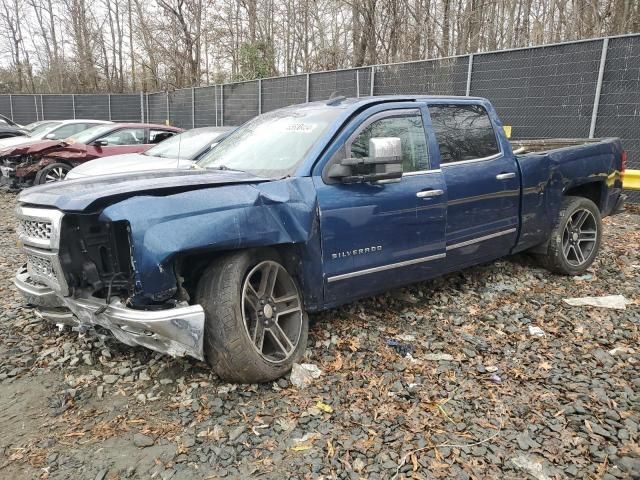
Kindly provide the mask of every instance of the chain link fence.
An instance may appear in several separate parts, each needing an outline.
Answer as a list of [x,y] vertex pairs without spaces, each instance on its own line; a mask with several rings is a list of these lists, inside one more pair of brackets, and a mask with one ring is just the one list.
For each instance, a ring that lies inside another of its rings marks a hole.
[[[352,97],[395,94],[468,95],[485,97],[492,101],[505,125],[512,125],[512,138],[578,137],[576,138],[620,136],[629,154],[628,168],[640,169],[640,35],[622,36],[437,59],[314,73],[145,94],[0,95],[0,112],[21,124],[47,119],[89,118],[127,122],[169,123],[184,128],[241,124],[257,115],[293,104],[326,99],[336,95]],[[634,192],[630,196],[640,203],[640,194]]]

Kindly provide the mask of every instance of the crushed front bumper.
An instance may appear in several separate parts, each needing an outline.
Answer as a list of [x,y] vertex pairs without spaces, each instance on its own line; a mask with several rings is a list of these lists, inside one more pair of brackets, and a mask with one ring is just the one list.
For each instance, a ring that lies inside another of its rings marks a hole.
[[77,326],[91,326],[98,325],[110,330],[119,341],[131,346],[143,346],[159,352],[175,356],[190,356],[203,361],[204,311],[200,305],[192,305],[160,310],[142,310],[129,308],[116,298],[105,308],[105,300],[96,298],[76,298],[59,296],[50,288],[32,281],[25,266],[17,272],[14,283],[29,304],[38,307],[40,316],[51,322]]

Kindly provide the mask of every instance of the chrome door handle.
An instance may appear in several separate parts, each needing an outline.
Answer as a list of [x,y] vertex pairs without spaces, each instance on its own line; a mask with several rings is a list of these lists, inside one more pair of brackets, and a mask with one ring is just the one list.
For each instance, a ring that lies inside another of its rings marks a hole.
[[416,196],[419,198],[428,198],[435,197],[443,195],[444,191],[439,189],[437,190],[429,190],[417,192]]
[[505,180],[515,178],[516,174],[513,172],[509,172],[511,173],[502,173],[497,175],[496,178],[498,180]]

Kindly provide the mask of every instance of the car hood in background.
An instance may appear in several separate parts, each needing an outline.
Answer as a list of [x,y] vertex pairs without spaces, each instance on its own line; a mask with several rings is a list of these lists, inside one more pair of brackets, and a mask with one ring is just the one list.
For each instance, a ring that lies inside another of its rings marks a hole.
[[43,140],[41,140],[26,136],[16,136],[18,137],[13,137],[2,139],[0,139],[0,149],[4,149],[24,144],[29,144],[39,142]]
[[150,156],[138,153],[131,153],[96,159],[78,166],[69,172],[67,179],[72,179],[103,175],[158,170],[177,168],[182,169],[190,168],[195,162],[185,159],[180,160],[169,158],[165,158]]
[[[41,152],[61,144],[61,141],[57,140],[32,140],[24,142],[12,146],[4,147],[0,144],[0,156],[7,155],[22,155]],[[20,139],[24,137],[16,137]]]

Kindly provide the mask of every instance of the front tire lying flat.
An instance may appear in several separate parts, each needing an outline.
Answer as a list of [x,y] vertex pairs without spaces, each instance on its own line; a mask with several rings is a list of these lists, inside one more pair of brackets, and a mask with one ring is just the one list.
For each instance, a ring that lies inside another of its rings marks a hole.
[[546,254],[538,256],[542,265],[550,271],[567,275],[578,275],[584,273],[596,258],[601,243],[602,233],[602,224],[599,208],[588,198],[567,196],[564,199],[550,237]]
[[243,251],[223,256],[216,260],[205,270],[198,284],[196,300],[204,309],[206,315],[204,345],[205,358],[222,380],[244,383],[259,383],[273,380],[285,375],[302,356],[306,347],[308,331],[308,319],[303,307],[302,297],[294,279],[285,268],[276,254],[272,252]]

